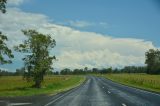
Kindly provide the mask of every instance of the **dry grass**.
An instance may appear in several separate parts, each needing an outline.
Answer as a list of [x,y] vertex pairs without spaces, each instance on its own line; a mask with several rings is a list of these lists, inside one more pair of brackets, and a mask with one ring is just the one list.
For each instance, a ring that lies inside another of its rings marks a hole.
[[53,94],[64,90],[69,89],[78,85],[84,81],[85,80],[84,76],[46,76],[43,83],[42,84],[42,88],[40,89],[32,88],[33,82],[26,82],[23,78],[22,76],[4,76],[0,77],[0,96],[27,96],[41,94],[48,94],[52,93]]
[[126,84],[127,85],[136,87],[144,89],[153,91],[160,92],[160,75],[155,75],[139,74],[108,74],[106,75],[105,76],[105,77],[114,81],[119,82],[123,84]]

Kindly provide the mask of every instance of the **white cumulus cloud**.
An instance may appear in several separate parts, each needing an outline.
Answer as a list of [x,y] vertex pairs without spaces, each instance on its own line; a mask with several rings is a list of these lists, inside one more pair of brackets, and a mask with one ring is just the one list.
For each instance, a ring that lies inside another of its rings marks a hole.
[[[25,39],[22,33],[21,34],[21,29],[35,29],[40,32],[46,34],[51,34],[54,39],[55,37],[55,39],[57,43],[56,47],[50,53],[55,54],[58,60],[54,62],[54,67],[58,69],[67,68],[82,68],[87,67],[91,68],[96,67],[100,68],[105,67],[122,67],[128,65],[144,65],[145,58],[144,54],[148,49],[152,48],[156,48],[152,43],[151,41],[144,41],[143,39],[123,38],[115,38],[111,36],[107,35],[104,35],[92,32],[84,32],[77,30],[73,29],[69,27],[58,25],[51,22],[50,21],[48,17],[42,14],[29,13],[25,12],[22,11],[16,8],[9,8],[7,12],[7,14],[0,14],[0,31],[1,31],[7,35],[9,39],[9,43],[10,47],[11,47],[20,43]],[[19,61],[19,57],[15,57],[15,61]]]
[[95,24],[85,21],[69,21],[69,24],[74,27],[80,27],[81,28],[91,26]]
[[76,20],[72,21],[74,20],[68,20],[70,21],[60,22],[56,22],[61,25],[68,26],[75,28],[88,28],[99,26],[97,27],[106,28],[104,29],[109,28],[109,24],[105,22],[92,22],[81,20]]

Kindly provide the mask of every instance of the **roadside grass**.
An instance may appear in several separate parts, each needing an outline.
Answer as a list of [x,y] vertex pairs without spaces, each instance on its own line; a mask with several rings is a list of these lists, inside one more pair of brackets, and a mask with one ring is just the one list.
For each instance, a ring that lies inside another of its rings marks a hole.
[[108,74],[104,75],[101,75],[106,78],[122,84],[134,87],[143,89],[151,91],[160,92],[160,75],[155,75],[139,74]]
[[39,88],[32,88],[33,82],[27,82],[25,79],[24,81],[22,76],[1,76],[0,79],[0,96],[2,97],[6,97],[23,96],[29,96],[43,94],[55,94],[62,91],[68,90],[79,85],[85,81],[85,76],[80,76],[64,75],[61,75],[57,76],[45,76],[44,80],[42,84],[42,88],[38,89]]

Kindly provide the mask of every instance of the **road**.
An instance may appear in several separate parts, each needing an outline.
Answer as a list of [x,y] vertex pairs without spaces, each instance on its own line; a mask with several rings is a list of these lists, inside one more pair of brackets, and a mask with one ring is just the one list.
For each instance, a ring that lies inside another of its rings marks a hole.
[[[89,79],[82,85],[81,86],[67,92],[59,94],[55,96],[44,97],[39,100],[36,100],[36,102],[33,98],[28,104],[23,104],[23,106],[47,106],[160,106],[160,94],[158,94],[142,90],[130,87],[125,86],[111,81],[103,78],[90,76],[86,78]],[[14,106],[16,105],[11,105]]]

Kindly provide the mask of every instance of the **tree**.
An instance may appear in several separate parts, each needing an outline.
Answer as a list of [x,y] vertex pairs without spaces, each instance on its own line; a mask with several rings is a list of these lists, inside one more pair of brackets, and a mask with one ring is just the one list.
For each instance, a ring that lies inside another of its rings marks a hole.
[[94,73],[99,73],[99,69],[97,68],[93,68],[92,71]]
[[[6,41],[8,40],[7,36],[3,35],[1,31],[0,32],[0,64],[2,65],[3,64],[12,63],[12,60],[11,62],[10,58],[14,58],[14,57],[11,50],[8,48],[5,42]],[[6,11],[6,5],[5,7],[7,0],[0,0],[0,11],[3,13],[7,12]],[[10,59],[7,60],[3,57],[7,57],[6,56]]]
[[16,69],[15,75],[18,76],[23,76],[25,71],[24,67],[23,67],[19,69]]
[[9,72],[5,70],[0,69],[0,76],[13,76],[14,74],[14,72]]
[[112,73],[112,67],[108,67],[110,68],[107,68],[107,73]]
[[101,75],[102,74],[106,74],[107,73],[107,69],[105,68],[104,68],[100,70]]
[[73,72],[74,76],[75,75],[85,74],[85,70],[84,72],[83,69],[74,69]]
[[0,0],[0,11],[3,13],[7,12],[6,11],[6,6],[7,0]]
[[52,75],[59,75],[59,72],[57,71],[52,73],[54,74]]
[[54,39],[52,39],[50,35],[45,35],[38,32],[34,30],[24,30],[22,31],[24,34],[28,39],[23,42],[24,43],[17,46],[15,46],[15,50],[19,52],[26,53],[28,54],[22,59],[24,62],[24,66],[26,71],[25,74],[25,78],[27,79],[31,79],[35,82],[34,87],[39,88],[41,87],[41,83],[43,80],[44,76],[46,72],[51,70],[52,68],[53,60],[56,59],[55,56],[50,56],[49,53],[50,50],[55,47],[56,43]]
[[146,73],[146,66],[125,66],[122,70],[121,68],[121,72],[126,73]]
[[[6,43],[4,42],[8,40],[8,38],[0,32],[0,62],[1,66],[3,64],[11,63],[13,62],[9,59],[13,58],[14,58],[14,57],[11,50],[8,48]],[[6,57],[7,55],[8,59],[3,58]]]
[[88,67],[85,67],[84,70],[86,73],[88,71]]
[[67,75],[72,74],[72,71],[68,68],[64,68],[66,69],[62,69],[60,73],[62,75]]
[[151,49],[145,53],[146,61],[145,62],[147,65],[147,73],[150,74],[160,74],[160,52],[157,48],[157,50]]

